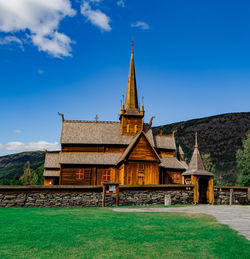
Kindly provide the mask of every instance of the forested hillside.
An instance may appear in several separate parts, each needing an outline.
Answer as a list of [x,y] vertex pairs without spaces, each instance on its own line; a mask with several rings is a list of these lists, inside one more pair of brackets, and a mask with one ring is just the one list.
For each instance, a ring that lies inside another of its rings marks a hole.
[[42,166],[43,166],[44,162],[45,154],[43,151],[37,151],[35,152],[25,152],[14,154],[4,156],[0,157],[0,184],[5,179],[9,180],[13,178],[13,176],[17,174],[20,177],[23,173],[23,169],[26,162],[29,161],[31,165],[31,169],[35,170],[36,169]]
[[198,132],[199,149],[202,154],[209,153],[211,156],[212,161],[216,167],[217,180],[219,180],[220,184],[235,184],[238,173],[236,167],[236,160],[235,156],[237,149],[242,148],[242,138],[246,137],[246,133],[250,128],[250,111],[245,113],[235,113],[225,114],[180,122],[157,127],[153,128],[154,132],[158,133],[162,130],[164,134],[168,134],[175,130],[176,141],[177,145],[181,145],[186,155],[186,158],[189,163],[193,150],[194,144],[194,133]]

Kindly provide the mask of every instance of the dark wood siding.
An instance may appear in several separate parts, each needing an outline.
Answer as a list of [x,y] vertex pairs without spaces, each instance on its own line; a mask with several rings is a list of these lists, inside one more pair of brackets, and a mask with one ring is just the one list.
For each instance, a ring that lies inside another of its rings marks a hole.
[[120,152],[124,152],[126,148],[126,146],[118,145],[87,145],[67,144],[63,144],[62,147],[62,152],[109,152],[113,153]]
[[[100,167],[94,166],[90,167],[82,166],[76,166],[70,165],[72,166],[63,166],[61,169],[61,184],[64,185],[100,185],[104,181],[103,176],[105,171],[109,170],[110,172],[110,180],[111,182],[115,182],[119,181],[118,170],[118,169],[111,167]],[[79,169],[85,171],[83,170],[91,171],[90,175],[91,175],[90,179],[78,179],[77,173]]]
[[[161,168],[160,171],[160,184],[175,184],[173,183],[182,184],[184,183],[184,178],[181,174],[183,173],[183,170],[177,170],[171,169],[173,170],[167,170],[163,168]],[[180,180],[179,182],[175,182],[174,178],[175,179],[176,179],[179,178]],[[181,177],[178,177],[179,176]]]

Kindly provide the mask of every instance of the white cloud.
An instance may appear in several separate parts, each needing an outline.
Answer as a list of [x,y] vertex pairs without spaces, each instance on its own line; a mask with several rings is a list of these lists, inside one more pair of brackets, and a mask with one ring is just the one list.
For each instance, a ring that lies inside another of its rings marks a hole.
[[23,43],[20,39],[15,36],[5,36],[7,37],[0,38],[0,45],[7,45],[15,43],[19,45],[19,46],[23,51]]
[[143,30],[148,30],[149,29],[149,25],[145,22],[141,21],[137,21],[136,23],[131,24],[131,27],[137,27]]
[[15,132],[13,133],[18,133],[16,134],[23,132],[19,129],[17,129],[13,131]]
[[40,69],[39,69],[36,71],[40,74],[44,74],[44,70]]
[[105,31],[111,31],[110,21],[110,17],[109,17],[101,11],[99,9],[93,10],[90,4],[90,2],[94,3],[97,2],[101,2],[97,0],[92,0],[90,1],[84,1],[81,7],[81,14],[86,17],[88,21],[89,21],[94,25]]
[[57,150],[61,149],[60,148],[60,144],[58,142],[50,143],[46,141],[37,141],[39,142],[35,142],[25,143],[27,144],[20,142],[10,142],[6,144],[0,144],[0,150],[2,150],[16,152],[31,151],[42,150],[46,149],[50,151]]
[[[71,17],[76,14],[75,10],[71,8],[71,4],[70,0],[0,0],[0,31],[7,33],[25,32],[27,38],[31,40],[34,45],[37,46],[40,51],[44,51],[53,56],[60,58],[66,56],[71,56],[71,46],[72,40],[64,34],[58,31],[59,23],[67,16]],[[15,42],[19,43],[23,41],[15,37]]]
[[118,2],[117,0],[117,5],[121,7],[125,7],[125,3],[124,0],[119,0]]

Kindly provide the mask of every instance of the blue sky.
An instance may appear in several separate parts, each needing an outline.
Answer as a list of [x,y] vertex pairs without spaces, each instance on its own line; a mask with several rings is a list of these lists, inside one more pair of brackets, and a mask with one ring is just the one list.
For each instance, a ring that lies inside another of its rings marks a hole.
[[53,149],[58,146],[62,121],[56,112],[64,113],[66,119],[93,120],[97,113],[100,120],[118,120],[121,96],[125,94],[128,75],[132,36],[134,37],[135,62],[139,100],[143,94],[146,113],[145,122],[149,121],[151,116],[156,116],[153,126],[230,112],[250,111],[250,1],[246,0],[237,1],[223,0],[157,0],[90,0],[86,1],[60,0],[0,0],[0,122],[0,155],[27,150],[33,150],[46,148]]

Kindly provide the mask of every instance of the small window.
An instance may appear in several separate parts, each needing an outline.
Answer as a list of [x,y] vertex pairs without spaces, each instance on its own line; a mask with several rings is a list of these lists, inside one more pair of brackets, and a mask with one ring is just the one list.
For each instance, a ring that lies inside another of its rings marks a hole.
[[135,130],[135,132],[136,134],[138,130],[138,126],[136,125],[134,126]]
[[127,128],[127,133],[129,133],[130,129],[130,125],[128,123]]
[[91,179],[91,168],[79,168],[81,169],[77,169],[76,172],[76,180],[81,180],[90,181]]
[[77,169],[76,174],[76,179],[79,180],[83,180],[84,178],[84,169]]
[[180,183],[181,181],[181,174],[179,173],[174,173],[172,177],[173,182],[176,183]]
[[144,172],[145,165],[142,163],[140,163],[139,166],[139,172]]
[[111,178],[111,174],[110,170],[105,170],[103,174],[103,182],[110,182]]

